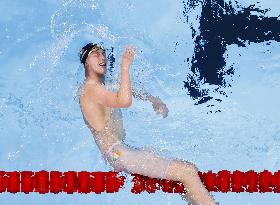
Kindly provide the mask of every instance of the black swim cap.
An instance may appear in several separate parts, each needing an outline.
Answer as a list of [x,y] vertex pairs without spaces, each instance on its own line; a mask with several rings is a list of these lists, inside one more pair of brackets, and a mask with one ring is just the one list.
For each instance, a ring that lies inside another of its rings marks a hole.
[[83,64],[85,64],[87,58],[90,52],[90,51],[95,50],[101,49],[104,50],[104,49],[101,45],[90,43],[89,43],[86,45],[82,48],[81,47],[80,54],[80,62]]

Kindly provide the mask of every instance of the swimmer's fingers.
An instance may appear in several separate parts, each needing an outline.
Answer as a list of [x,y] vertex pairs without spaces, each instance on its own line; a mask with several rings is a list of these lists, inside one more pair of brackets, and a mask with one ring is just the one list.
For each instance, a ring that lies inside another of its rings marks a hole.
[[134,51],[131,47],[126,47],[124,53],[123,53],[121,62],[122,66],[127,67],[129,67],[132,63],[134,59],[135,52]]
[[153,103],[153,107],[155,112],[157,113],[155,114],[162,114],[164,119],[165,118],[169,115],[168,114],[169,111],[167,107],[164,103]]
[[131,51],[135,53],[136,49],[136,47],[132,45],[128,45],[124,48],[127,50]]
[[162,114],[164,119],[165,118],[169,115],[168,114],[169,111],[166,105],[164,103],[162,108],[163,108]]
[[132,46],[127,46],[125,49],[125,54],[131,57],[134,57],[135,55],[135,48]]
[[169,110],[168,109],[167,106],[163,113],[163,118],[166,118],[168,115]]

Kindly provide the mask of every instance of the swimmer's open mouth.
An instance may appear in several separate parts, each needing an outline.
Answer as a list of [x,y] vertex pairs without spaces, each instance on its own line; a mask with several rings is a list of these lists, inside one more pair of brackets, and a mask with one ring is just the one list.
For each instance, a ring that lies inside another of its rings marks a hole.
[[98,64],[101,66],[106,66],[106,63],[100,63],[102,64]]

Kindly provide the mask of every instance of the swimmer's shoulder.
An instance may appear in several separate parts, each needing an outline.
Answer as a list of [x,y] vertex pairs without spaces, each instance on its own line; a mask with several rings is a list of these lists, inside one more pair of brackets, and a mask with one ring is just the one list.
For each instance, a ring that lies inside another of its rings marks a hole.
[[81,87],[81,95],[79,96],[83,97],[87,97],[86,98],[94,94],[95,89],[93,88],[95,88],[99,85],[97,83],[93,82],[88,82],[84,83]]
[[100,109],[101,103],[100,105],[99,98],[98,100],[100,94],[98,93],[102,92],[102,89],[106,89],[103,86],[97,83],[93,82],[88,82],[84,84],[81,89],[83,90],[82,93],[82,95],[80,95],[80,102],[81,104],[81,100],[85,105],[89,105],[89,104],[98,106]]

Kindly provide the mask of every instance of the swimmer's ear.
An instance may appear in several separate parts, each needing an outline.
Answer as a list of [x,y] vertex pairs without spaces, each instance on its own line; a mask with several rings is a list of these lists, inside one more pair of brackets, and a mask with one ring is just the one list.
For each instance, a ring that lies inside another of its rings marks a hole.
[[87,68],[88,64],[86,61],[84,65],[85,65],[85,68]]

